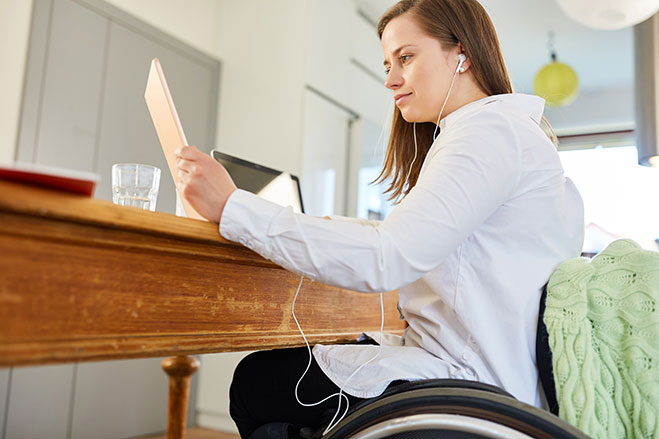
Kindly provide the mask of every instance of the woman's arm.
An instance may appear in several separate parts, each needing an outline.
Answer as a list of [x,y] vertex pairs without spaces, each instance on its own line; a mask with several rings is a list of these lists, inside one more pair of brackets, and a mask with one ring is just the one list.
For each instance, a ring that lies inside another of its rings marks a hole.
[[358,221],[333,221],[294,213],[291,209],[272,204],[252,194],[238,190],[228,199],[220,225],[220,233],[228,239],[240,242],[258,253],[290,270],[325,283],[359,291],[385,291],[398,288],[419,278],[436,267],[503,203],[511,197],[518,182],[521,164],[517,142],[509,123],[504,118],[496,119],[483,126],[458,127],[442,135],[429,153],[425,169],[416,186],[385,220],[378,224],[365,224]]

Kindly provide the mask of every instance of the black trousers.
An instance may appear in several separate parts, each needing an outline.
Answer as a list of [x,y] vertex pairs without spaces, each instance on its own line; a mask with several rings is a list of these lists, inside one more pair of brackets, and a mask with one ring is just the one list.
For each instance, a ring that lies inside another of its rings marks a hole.
[[[331,420],[337,408],[338,396],[312,407],[302,407],[295,398],[295,386],[307,365],[309,356],[306,347],[298,348],[254,352],[244,358],[235,370],[230,390],[230,414],[240,433],[241,438],[246,439],[260,426],[276,422],[292,423],[297,429],[305,427],[317,428]],[[305,403],[314,403],[340,390],[322,371],[313,357],[311,367],[300,384],[298,394],[301,401]],[[350,402],[350,407],[363,400],[346,394]],[[342,400],[341,413],[345,407],[345,398]]]

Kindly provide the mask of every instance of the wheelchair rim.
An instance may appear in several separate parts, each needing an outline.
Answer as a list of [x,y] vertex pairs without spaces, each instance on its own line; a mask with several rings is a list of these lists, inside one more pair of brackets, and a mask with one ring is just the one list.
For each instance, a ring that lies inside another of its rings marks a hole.
[[445,414],[419,414],[383,421],[357,433],[348,439],[382,439],[391,435],[414,431],[439,429],[480,435],[489,439],[532,439],[531,437],[500,424],[478,418],[459,415]]

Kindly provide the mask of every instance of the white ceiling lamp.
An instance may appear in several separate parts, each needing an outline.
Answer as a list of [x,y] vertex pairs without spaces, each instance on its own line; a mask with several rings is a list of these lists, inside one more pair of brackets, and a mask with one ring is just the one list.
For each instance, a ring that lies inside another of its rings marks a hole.
[[619,29],[635,25],[647,19],[659,10],[659,0],[556,0],[563,11],[573,20],[585,26],[597,29],[610,30]]

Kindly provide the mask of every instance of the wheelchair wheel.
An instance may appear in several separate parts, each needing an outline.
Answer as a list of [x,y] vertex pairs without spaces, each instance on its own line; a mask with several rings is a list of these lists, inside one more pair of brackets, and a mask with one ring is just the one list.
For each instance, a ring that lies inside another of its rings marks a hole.
[[369,401],[355,408],[346,418],[323,437],[323,439],[437,439],[441,438],[454,439],[494,438],[499,439],[551,439],[555,438],[568,439],[588,439],[585,434],[550,413],[521,402],[507,395],[494,392],[490,389],[478,389],[471,385],[467,387],[429,387],[416,388],[412,385],[404,390],[384,395],[376,400]]

